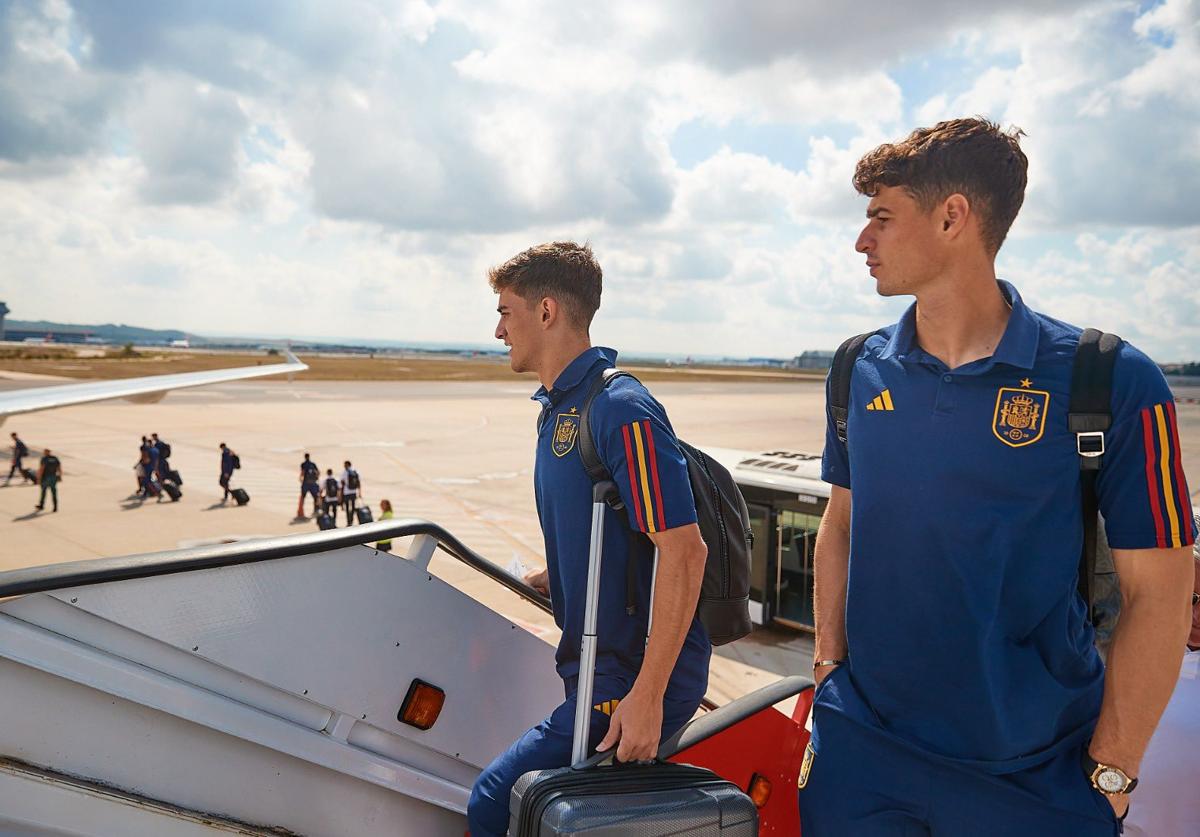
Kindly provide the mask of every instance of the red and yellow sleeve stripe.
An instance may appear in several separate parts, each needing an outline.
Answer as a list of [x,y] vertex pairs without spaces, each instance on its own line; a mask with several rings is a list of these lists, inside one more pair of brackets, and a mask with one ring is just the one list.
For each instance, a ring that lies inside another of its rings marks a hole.
[[629,482],[634,501],[634,510],[638,527],[643,531],[653,533],[666,528],[653,434],[648,419],[626,425],[622,429],[627,461]]
[[1181,462],[1180,448],[1174,404],[1166,402],[1142,409],[1141,416],[1145,457],[1145,470],[1149,500],[1159,548],[1183,547],[1193,543],[1192,510]]

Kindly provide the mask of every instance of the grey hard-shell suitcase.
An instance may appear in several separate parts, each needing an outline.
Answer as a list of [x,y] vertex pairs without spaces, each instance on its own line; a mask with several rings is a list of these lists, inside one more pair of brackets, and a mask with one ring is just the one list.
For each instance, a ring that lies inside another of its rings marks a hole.
[[611,481],[594,485],[587,589],[571,767],[529,772],[517,779],[510,796],[510,837],[559,837],[563,835],[587,835],[591,837],[650,837],[681,834],[729,837],[755,837],[758,833],[757,806],[739,787],[706,769],[689,765],[658,762],[650,764],[602,765],[613,753],[600,753],[587,757],[595,670],[597,613],[606,498],[617,489]]
[[564,835],[655,837],[680,834],[728,837],[755,837],[758,833],[757,808],[741,789],[706,769],[682,764],[657,763],[653,764],[579,768],[571,767],[526,773],[515,783],[510,800],[510,834],[522,837],[557,837]]

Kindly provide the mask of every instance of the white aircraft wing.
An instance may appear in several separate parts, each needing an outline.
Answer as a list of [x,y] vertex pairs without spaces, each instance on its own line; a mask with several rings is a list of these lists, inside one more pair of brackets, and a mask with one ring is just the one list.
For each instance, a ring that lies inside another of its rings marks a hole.
[[285,363],[152,376],[77,384],[69,384],[0,392],[0,424],[7,416],[111,399],[124,399],[140,403],[151,403],[161,400],[169,390],[283,374],[295,374],[309,368],[288,350]]

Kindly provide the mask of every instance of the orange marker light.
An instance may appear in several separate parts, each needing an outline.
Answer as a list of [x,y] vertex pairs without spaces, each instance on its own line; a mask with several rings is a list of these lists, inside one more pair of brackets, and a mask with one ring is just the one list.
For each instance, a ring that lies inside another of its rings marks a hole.
[[436,723],[445,700],[445,693],[441,688],[414,678],[397,716],[398,720],[422,730],[428,730]]
[[771,791],[771,782],[766,777],[756,774],[752,778],[748,791],[748,794],[757,807],[761,809],[766,805],[770,797]]

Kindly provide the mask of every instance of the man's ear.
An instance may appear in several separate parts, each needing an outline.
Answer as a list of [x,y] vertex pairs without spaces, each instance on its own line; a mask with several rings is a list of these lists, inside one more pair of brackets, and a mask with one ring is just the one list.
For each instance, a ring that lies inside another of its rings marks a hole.
[[947,234],[951,238],[957,237],[965,227],[971,212],[971,206],[967,198],[963,194],[955,193],[948,197],[942,205],[941,220],[942,232]]
[[540,301],[538,312],[539,321],[543,329],[549,328],[558,319],[559,313],[559,307],[556,300],[549,297],[545,297]]

